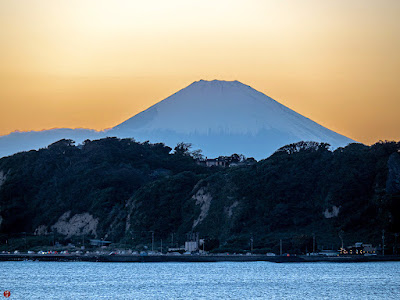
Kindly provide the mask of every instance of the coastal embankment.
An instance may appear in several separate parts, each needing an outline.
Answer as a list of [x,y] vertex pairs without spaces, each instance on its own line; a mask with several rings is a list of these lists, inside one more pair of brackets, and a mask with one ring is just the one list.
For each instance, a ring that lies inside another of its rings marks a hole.
[[400,261],[400,256],[387,255],[367,256],[358,255],[348,256],[322,256],[312,255],[308,256],[304,255],[282,256],[252,255],[233,255],[229,254],[217,255],[137,255],[94,255],[50,254],[43,255],[39,254],[0,254],[0,261],[75,261],[98,262],[228,262],[241,262],[262,261],[280,263],[313,262],[350,262],[354,263],[359,262],[390,261]]

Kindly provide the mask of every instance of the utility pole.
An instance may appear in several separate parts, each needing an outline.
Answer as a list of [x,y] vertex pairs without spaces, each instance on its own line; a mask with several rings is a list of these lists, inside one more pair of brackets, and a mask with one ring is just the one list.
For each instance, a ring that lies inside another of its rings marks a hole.
[[174,247],[174,233],[171,233],[171,247]]
[[152,235],[152,253],[154,250],[154,231],[151,231]]
[[385,230],[382,230],[382,254],[384,257],[385,253],[384,249],[385,247],[385,238],[384,233],[385,235]]
[[161,255],[162,253],[163,247],[162,240],[161,238]]
[[315,253],[315,233],[313,233],[313,253]]
[[26,252],[27,250],[27,237],[26,232],[23,232],[24,234],[25,250]]
[[338,236],[339,234],[339,237],[341,241],[341,245],[340,254],[344,254],[344,246],[343,237],[344,231],[342,230],[340,230]]
[[282,239],[280,239],[280,254],[282,257]]
[[251,254],[253,251],[253,237],[252,235],[250,240],[251,246]]

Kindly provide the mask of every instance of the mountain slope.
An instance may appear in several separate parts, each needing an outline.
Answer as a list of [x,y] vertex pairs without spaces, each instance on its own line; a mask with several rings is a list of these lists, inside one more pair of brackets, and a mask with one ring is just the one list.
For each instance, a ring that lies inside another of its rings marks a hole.
[[201,80],[192,84],[130,119],[113,128],[108,134],[123,137],[133,136],[139,140],[162,141],[169,145],[173,145],[181,141],[193,143],[194,147],[203,149],[204,153],[209,156],[228,155],[235,152],[258,158],[264,158],[268,156],[281,146],[303,140],[330,143],[334,148],[347,145],[351,140],[328,129],[293,111],[254,89],[237,81],[205,81]]
[[19,151],[37,149],[63,138],[74,138],[79,143],[86,139],[100,138],[108,136],[115,136],[121,138],[134,138],[139,141],[163,142],[171,147],[180,142],[192,143],[195,148],[201,148],[206,156],[213,157],[235,153],[239,153],[259,159],[267,157],[280,147],[284,145],[304,140],[329,143],[335,148],[347,145],[352,140],[334,132],[293,111],[254,89],[237,81],[207,81],[201,80],[194,83],[111,129],[104,132],[67,130],[59,130],[24,133],[14,133],[8,136],[0,137],[0,156],[9,155]]

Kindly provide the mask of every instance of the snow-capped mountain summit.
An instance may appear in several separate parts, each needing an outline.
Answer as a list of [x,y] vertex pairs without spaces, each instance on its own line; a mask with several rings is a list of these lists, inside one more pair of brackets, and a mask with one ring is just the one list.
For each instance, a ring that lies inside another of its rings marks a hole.
[[353,141],[328,129],[297,113],[258,91],[237,81],[208,81],[200,80],[192,84],[110,130],[109,134],[121,137],[129,137],[133,136],[139,140],[162,141],[169,145],[174,145],[180,141],[191,142],[195,148],[201,148],[206,156],[229,155],[233,153],[240,153],[258,158],[264,158],[268,156],[281,146],[298,141],[311,141],[326,142],[335,147],[344,146]]
[[[324,127],[297,113],[258,91],[237,81],[208,81],[200,80],[190,85],[113,128],[104,132],[65,130],[21,133],[0,137],[0,157],[20,151],[43,147],[62,138],[73,138],[78,143],[86,139],[100,138],[108,136],[127,137],[132,137],[139,141],[163,142],[167,145],[173,147],[180,142],[192,143],[194,149],[202,149],[205,156],[213,157],[235,153],[240,153],[249,157],[266,158],[281,146],[300,141],[309,141],[326,142],[335,147],[344,146],[353,141]],[[32,142],[24,143],[27,136]]]
[[148,131],[161,130],[170,130],[180,134],[249,134],[253,135],[258,133],[260,129],[265,128],[284,126],[285,120],[273,115],[275,111],[285,107],[268,97],[237,81],[208,81],[200,80],[192,84],[130,119],[115,127],[114,130],[144,130]]

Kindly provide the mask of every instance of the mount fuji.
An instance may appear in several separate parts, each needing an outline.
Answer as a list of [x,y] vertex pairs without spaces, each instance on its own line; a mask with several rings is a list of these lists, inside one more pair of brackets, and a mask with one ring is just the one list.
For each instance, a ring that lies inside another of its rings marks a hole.
[[183,89],[109,130],[100,132],[84,129],[58,129],[35,132],[16,132],[0,137],[0,157],[21,151],[42,148],[62,138],[70,138],[80,143],[86,139],[94,139],[113,136],[121,138],[133,138],[138,141],[162,142],[169,146],[173,147],[180,142],[192,143],[194,149],[202,149],[205,156],[212,157],[237,153],[258,159],[265,158],[282,146],[300,141],[312,141],[329,143],[333,148],[345,146],[355,141],[328,129],[301,115],[263,94],[248,86],[237,81],[207,81],[201,80],[193,83]]

